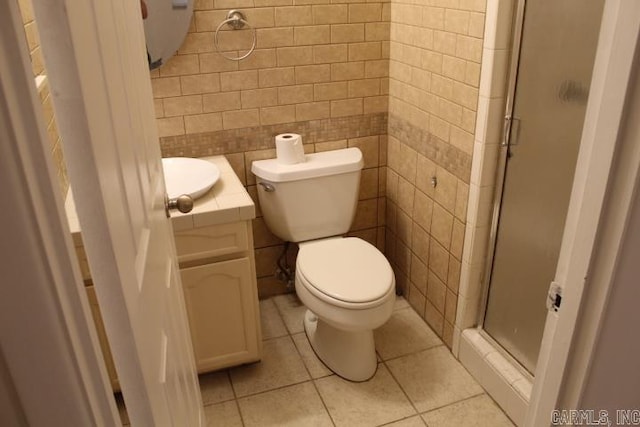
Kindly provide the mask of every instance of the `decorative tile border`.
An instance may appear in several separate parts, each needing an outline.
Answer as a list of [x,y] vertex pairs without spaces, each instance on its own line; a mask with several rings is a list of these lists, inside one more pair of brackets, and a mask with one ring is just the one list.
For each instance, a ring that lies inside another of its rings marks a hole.
[[200,157],[243,152],[273,148],[275,136],[281,133],[297,133],[303,136],[304,143],[313,143],[387,134],[387,113],[382,113],[296,122],[291,123],[244,128],[161,138],[160,142],[163,157],[183,156],[188,157]]
[[452,145],[438,138],[429,132],[419,128],[405,120],[391,113],[388,119],[388,134],[425,156],[463,181],[468,184],[470,182],[471,170],[471,156]]

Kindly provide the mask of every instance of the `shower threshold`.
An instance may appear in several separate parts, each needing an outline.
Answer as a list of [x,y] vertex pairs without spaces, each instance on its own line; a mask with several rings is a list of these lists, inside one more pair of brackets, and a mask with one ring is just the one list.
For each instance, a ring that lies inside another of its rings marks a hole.
[[523,425],[531,394],[533,382],[533,377],[511,357],[492,339],[480,328],[469,328],[462,332],[458,356],[460,361],[512,420],[517,425]]

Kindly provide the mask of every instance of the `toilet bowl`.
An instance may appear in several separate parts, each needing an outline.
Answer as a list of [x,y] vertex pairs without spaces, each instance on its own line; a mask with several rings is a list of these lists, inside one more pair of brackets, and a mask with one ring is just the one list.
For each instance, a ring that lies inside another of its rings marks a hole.
[[252,162],[252,171],[256,176],[259,201],[265,222],[273,234],[286,241],[299,243],[300,250],[297,256],[295,286],[298,296],[308,309],[304,318],[305,331],[316,354],[334,373],[353,381],[365,381],[375,374],[377,366],[373,330],[389,320],[393,309],[395,282],[393,271],[383,254],[374,246],[358,238],[340,237],[349,231],[358,205],[359,184],[363,162],[362,153],[357,147],[305,155],[305,161],[297,164],[284,164],[273,158]]
[[388,261],[374,246],[358,238],[331,238],[301,243],[296,264],[296,275],[295,284],[297,295],[308,309],[304,318],[304,328],[311,345],[319,358],[336,374],[353,381],[365,381],[375,374],[377,366],[373,330],[382,325],[390,318],[395,298],[395,279]]

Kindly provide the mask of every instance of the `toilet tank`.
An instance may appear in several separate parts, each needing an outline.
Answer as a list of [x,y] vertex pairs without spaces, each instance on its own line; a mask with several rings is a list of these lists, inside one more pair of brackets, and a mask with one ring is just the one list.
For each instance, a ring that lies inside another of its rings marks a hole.
[[354,218],[357,206],[361,170],[363,166],[362,153],[357,147],[305,155],[306,162],[291,165],[281,164],[275,159],[254,161],[251,169],[256,177],[260,207],[266,223],[273,234],[286,241],[297,242],[344,234],[348,231]]

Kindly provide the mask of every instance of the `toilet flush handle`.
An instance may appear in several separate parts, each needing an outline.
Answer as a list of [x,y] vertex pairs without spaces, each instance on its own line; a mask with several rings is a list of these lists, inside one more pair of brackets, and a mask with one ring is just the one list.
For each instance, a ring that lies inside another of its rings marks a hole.
[[271,184],[266,182],[258,182],[259,185],[262,186],[265,192],[273,192],[275,191],[275,187]]

